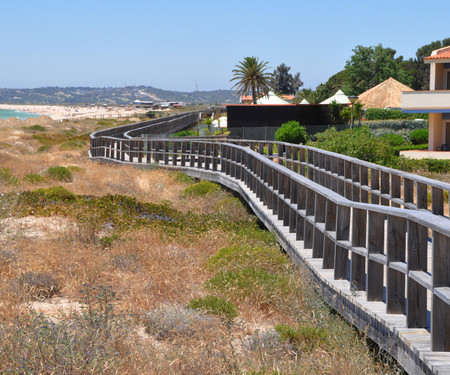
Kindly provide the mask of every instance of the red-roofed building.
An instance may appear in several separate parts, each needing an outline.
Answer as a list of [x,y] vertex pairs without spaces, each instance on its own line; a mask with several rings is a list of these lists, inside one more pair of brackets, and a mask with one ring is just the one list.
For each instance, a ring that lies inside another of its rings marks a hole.
[[433,51],[431,56],[425,58],[424,63],[430,64],[430,91],[402,92],[402,110],[406,113],[429,113],[429,145],[428,149],[431,151],[441,150],[450,151],[450,46]]

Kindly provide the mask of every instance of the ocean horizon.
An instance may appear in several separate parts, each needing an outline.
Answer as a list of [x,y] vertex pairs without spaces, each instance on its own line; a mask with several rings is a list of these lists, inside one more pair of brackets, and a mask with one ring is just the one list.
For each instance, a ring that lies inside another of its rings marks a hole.
[[31,118],[38,117],[39,117],[39,115],[27,112],[19,111],[16,110],[0,109],[0,119],[5,119],[13,117],[19,118],[20,120],[24,120],[31,117]]

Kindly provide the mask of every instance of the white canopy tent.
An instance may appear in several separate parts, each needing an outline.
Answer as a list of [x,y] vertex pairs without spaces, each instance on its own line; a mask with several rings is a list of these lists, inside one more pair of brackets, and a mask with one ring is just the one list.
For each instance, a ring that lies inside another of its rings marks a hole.
[[257,100],[257,104],[291,104],[277,96],[271,91],[269,91],[268,95],[264,96]]
[[349,104],[350,102],[347,96],[340,90],[338,90],[335,95],[321,102],[320,104],[330,104],[334,101],[339,104]]
[[306,99],[303,99],[299,104],[303,105],[310,104]]

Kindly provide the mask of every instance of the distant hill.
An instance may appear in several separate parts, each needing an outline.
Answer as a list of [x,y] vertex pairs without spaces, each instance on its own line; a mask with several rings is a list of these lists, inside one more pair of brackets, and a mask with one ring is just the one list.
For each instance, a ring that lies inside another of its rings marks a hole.
[[149,86],[126,86],[128,87],[110,88],[70,87],[47,87],[28,89],[4,89],[0,88],[0,103],[15,104],[42,104],[65,105],[88,104],[130,104],[135,100],[142,100],[158,102],[173,101],[179,101],[188,104],[217,104],[238,103],[238,98],[233,90],[222,90],[187,92],[170,91],[156,88]]

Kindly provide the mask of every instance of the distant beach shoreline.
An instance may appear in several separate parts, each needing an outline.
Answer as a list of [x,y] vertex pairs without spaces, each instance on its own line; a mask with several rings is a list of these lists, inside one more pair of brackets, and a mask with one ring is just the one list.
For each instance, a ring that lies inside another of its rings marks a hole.
[[85,118],[89,117],[98,118],[110,118],[124,117],[142,114],[148,110],[142,109],[137,109],[132,106],[124,107],[116,107],[114,106],[105,108],[100,106],[86,107],[88,106],[68,106],[46,105],[22,105],[0,104],[0,109],[7,110],[12,110],[31,113],[38,115],[45,115],[56,121],[67,119]]

